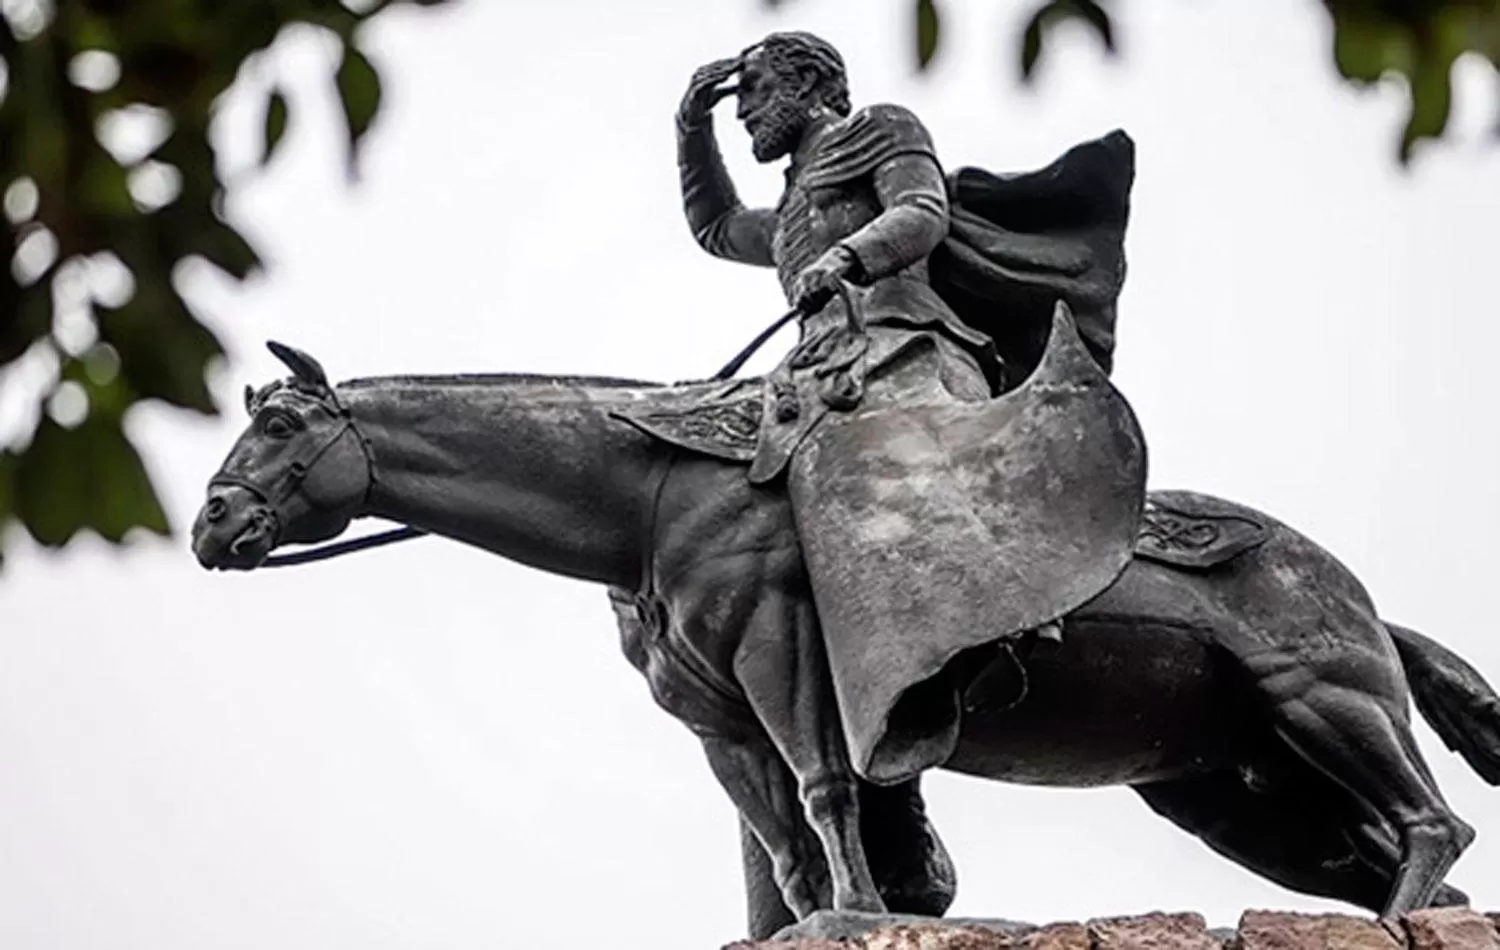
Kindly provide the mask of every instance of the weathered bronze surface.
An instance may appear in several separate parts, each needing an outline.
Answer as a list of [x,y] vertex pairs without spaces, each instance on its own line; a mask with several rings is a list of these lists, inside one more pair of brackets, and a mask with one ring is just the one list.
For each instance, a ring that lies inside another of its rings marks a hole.
[[[1382,621],[1360,583],[1329,553],[1266,514],[1203,494],[1145,491],[1145,442],[1127,402],[1109,381],[1133,155],[1123,132],[1074,148],[1046,170],[1008,177],[968,168],[946,175],[921,121],[896,105],[852,110],[838,53],[808,34],[779,34],[695,74],[676,121],[685,212],[696,240],[717,256],[776,269],[801,325],[801,341],[766,378],[665,386],[621,380],[510,376],[390,377],[331,384],[310,355],[273,344],[293,375],[246,395],[252,421],[214,478],[194,528],[193,549],[206,568],[255,569],[280,545],[331,540],[357,518],[375,515],[609,588],[627,658],[644,675],[657,702],[701,737],[711,768],[742,815],[752,934],[760,937],[816,911],[944,913],[954,894],[953,866],[922,808],[920,774],[938,767],[1003,781],[1060,786],[1130,785],[1157,811],[1226,856],[1286,886],[1394,914],[1464,899],[1443,880],[1474,832],[1445,805],[1411,735],[1410,701],[1483,777],[1500,785],[1500,696],[1464,661],[1420,634]],[[732,94],[761,161],[788,159],[786,194],[774,209],[745,209],[736,196],[715,145],[710,109]]]

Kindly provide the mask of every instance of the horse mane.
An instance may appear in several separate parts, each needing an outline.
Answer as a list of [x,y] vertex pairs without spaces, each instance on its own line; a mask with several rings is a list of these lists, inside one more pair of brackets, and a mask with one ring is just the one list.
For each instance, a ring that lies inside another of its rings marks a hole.
[[556,375],[516,373],[466,373],[462,374],[412,374],[354,378],[338,383],[338,388],[363,389],[408,385],[417,386],[477,386],[492,387],[510,385],[533,385],[565,387],[584,387],[610,389],[651,389],[668,387],[665,383],[613,377],[577,375]]

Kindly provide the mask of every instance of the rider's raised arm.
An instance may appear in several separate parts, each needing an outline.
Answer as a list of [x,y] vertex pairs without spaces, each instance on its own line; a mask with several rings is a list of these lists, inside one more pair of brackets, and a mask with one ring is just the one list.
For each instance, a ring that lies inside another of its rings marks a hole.
[[768,267],[774,266],[771,249],[774,215],[772,209],[747,209],[740,201],[723,162],[710,116],[688,125],[679,120],[677,127],[678,159],[685,216],[698,244],[713,255],[738,262]]
[[946,182],[940,167],[932,155],[919,152],[907,152],[888,159],[877,166],[873,173],[875,191],[884,210],[865,226],[840,242],[858,259],[863,281],[872,281],[894,274],[924,259],[944,240],[949,229],[949,210]]

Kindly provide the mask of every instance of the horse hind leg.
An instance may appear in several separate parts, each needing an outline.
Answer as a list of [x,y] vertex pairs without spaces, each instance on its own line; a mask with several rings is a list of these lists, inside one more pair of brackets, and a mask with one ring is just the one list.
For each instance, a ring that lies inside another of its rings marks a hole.
[[920,776],[885,787],[866,782],[860,783],[861,831],[867,856],[881,896],[891,913],[941,917],[947,912],[956,895],[956,872],[950,855],[927,814],[920,786]]
[[[1315,773],[1310,782],[1280,783],[1272,790],[1251,789],[1238,769],[1132,786],[1152,810],[1202,840],[1210,849],[1264,877],[1294,891],[1344,901],[1375,911],[1381,910],[1394,880],[1391,871],[1361,860],[1341,830],[1347,820],[1317,788],[1332,782]],[[1345,795],[1347,810],[1359,811],[1352,798]]]
[[[1251,787],[1238,769],[1132,786],[1152,810],[1202,840],[1209,848],[1252,871],[1293,891],[1344,901],[1379,913],[1393,888],[1401,857],[1399,843],[1381,827],[1372,827],[1365,819],[1365,807],[1324,775],[1298,763],[1295,772],[1264,787]],[[1445,885],[1434,902],[1446,906],[1467,903],[1465,894]]]
[[1432,905],[1441,892],[1445,876],[1474,837],[1474,831],[1449,809],[1434,785],[1412,737],[1404,706],[1406,695],[1400,684],[1400,669],[1372,652],[1341,651],[1337,656],[1310,666],[1286,655],[1255,663],[1260,688],[1272,703],[1275,731],[1300,757],[1345,788],[1374,815],[1394,828],[1400,843],[1400,862],[1382,912],[1394,917]]

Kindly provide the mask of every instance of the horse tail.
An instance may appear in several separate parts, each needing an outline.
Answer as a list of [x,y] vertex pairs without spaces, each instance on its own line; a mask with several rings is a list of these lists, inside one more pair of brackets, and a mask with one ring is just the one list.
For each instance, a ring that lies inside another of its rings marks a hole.
[[1410,629],[1386,621],[1385,626],[1394,641],[1405,669],[1417,708],[1449,749],[1458,752],[1489,784],[1500,786],[1500,697],[1478,671],[1456,654],[1429,638]]

